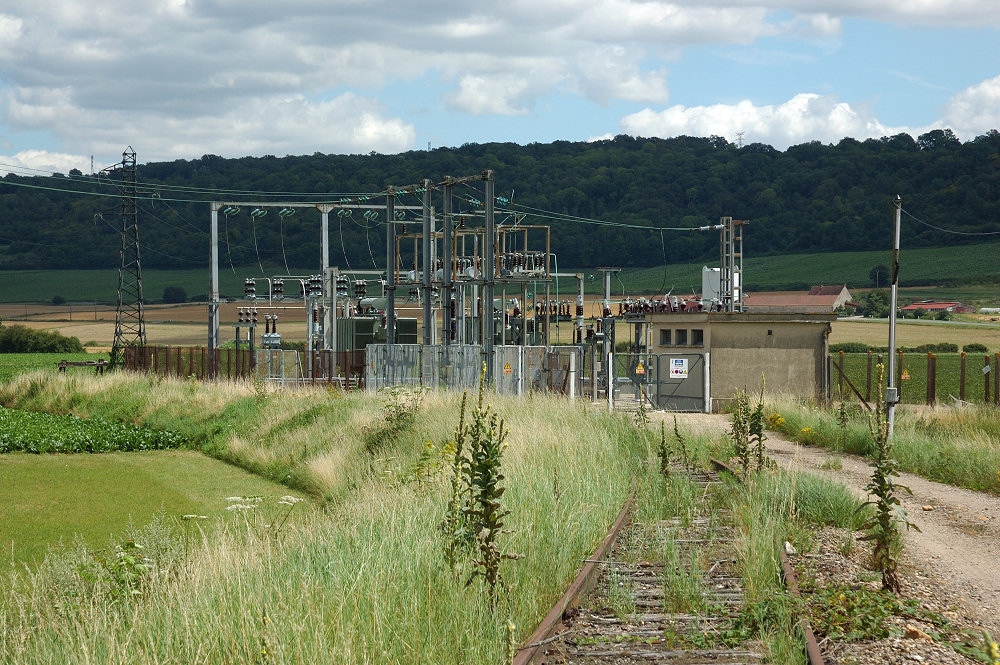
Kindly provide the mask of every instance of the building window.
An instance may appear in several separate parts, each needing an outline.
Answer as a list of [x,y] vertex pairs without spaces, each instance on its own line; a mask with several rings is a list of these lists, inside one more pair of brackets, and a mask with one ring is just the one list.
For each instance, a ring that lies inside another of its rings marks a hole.
[[703,329],[691,329],[691,346],[704,346],[704,333]]
[[667,329],[660,329],[660,340],[659,344],[662,346],[669,346],[672,344],[671,339],[671,330]]
[[675,330],[676,334],[676,345],[681,346],[688,346],[688,330]]

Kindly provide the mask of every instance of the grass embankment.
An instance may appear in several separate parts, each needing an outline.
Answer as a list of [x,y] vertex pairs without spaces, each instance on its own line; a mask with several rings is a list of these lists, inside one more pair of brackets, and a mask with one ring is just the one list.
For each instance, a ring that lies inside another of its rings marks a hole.
[[[896,409],[893,456],[902,470],[933,480],[970,489],[1000,494],[1000,421],[995,407],[964,408],[960,409],[941,407],[931,410],[914,411],[904,406]],[[825,409],[800,403],[791,399],[778,399],[769,405],[771,427],[800,442],[864,456],[872,454],[872,443],[866,413],[856,405],[847,405],[842,416],[839,409]]]
[[218,662],[500,662],[507,653],[506,623],[513,622],[516,641],[528,634],[608,528],[629,490],[631,473],[649,454],[646,442],[622,419],[593,413],[563,399],[490,397],[511,431],[504,455],[504,507],[510,510],[501,540],[504,550],[526,555],[501,567],[507,587],[493,607],[478,580],[466,586],[472,564],[468,559],[455,574],[445,565],[440,527],[448,493],[440,444],[451,437],[458,420],[459,394],[431,393],[412,409],[412,423],[396,420],[397,407],[370,395],[308,390],[272,394],[251,386],[206,385],[133,376],[65,377],[35,373],[17,378],[0,388],[0,401],[8,406],[115,419],[178,432],[212,455],[307,491],[328,505],[273,534],[273,518],[245,525],[238,510],[207,539],[189,537],[155,526],[132,536],[144,548],[140,557],[127,541],[94,565],[86,555],[70,552],[49,559],[36,572],[0,592],[0,661],[13,663]]

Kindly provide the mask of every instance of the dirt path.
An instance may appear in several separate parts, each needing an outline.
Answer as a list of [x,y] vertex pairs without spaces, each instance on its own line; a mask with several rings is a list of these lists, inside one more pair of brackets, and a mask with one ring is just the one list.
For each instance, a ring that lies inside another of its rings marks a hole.
[[[897,483],[910,487],[913,496],[900,492],[902,507],[920,531],[911,530],[905,533],[904,564],[928,576],[939,585],[943,593],[961,603],[969,616],[977,618],[996,633],[1000,631],[1000,497],[958,488],[924,479],[910,473],[900,473]],[[767,448],[780,466],[815,473],[844,483],[860,497],[867,496],[864,488],[872,473],[864,458],[801,445],[781,438],[773,432],[768,432]],[[719,415],[685,414],[677,418],[688,430],[721,433],[729,428],[729,417]],[[840,459],[840,469],[821,468],[832,458]]]

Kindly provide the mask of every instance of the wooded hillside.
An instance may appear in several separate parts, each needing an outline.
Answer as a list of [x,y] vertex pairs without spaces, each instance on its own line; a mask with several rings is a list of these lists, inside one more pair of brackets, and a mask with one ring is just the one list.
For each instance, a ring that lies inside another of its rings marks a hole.
[[[629,267],[717,260],[718,234],[659,229],[708,225],[725,216],[752,220],[745,237],[746,256],[889,248],[893,196],[903,196],[905,247],[944,246],[990,239],[972,234],[1000,230],[1000,133],[995,130],[962,144],[949,130],[936,130],[915,138],[905,134],[863,142],[847,138],[835,145],[808,142],[781,152],[761,143],[739,147],[719,137],[654,139],[619,136],[612,140],[542,144],[476,144],[391,155],[325,155],[225,159],[211,154],[195,160],[142,164],[138,168],[142,263],[148,268],[191,268],[208,265],[209,200],[334,200],[348,194],[378,192],[388,186],[496,170],[496,195],[513,199],[508,209],[531,213],[524,223],[551,224],[560,269],[605,265]],[[60,177],[27,177],[10,174],[0,180],[0,269],[89,268],[117,266],[119,249],[117,176],[99,179],[75,171]],[[276,210],[252,221],[246,209],[222,221],[219,259],[223,265],[319,265],[319,213],[300,207],[293,215],[279,218]],[[331,262],[363,269],[384,265],[384,219],[366,219],[358,209],[351,218],[331,216]],[[564,215],[646,227],[636,229],[559,218]],[[481,190],[457,188],[456,195],[481,200]],[[462,199],[459,209],[471,209],[474,203]],[[944,233],[927,225],[967,234]],[[414,195],[402,203],[420,203]]]

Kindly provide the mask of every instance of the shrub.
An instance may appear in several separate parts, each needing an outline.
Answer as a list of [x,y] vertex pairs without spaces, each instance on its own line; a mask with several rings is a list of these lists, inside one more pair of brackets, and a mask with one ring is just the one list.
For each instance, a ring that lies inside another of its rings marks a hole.
[[984,354],[989,352],[989,349],[984,345],[980,343],[971,343],[963,346],[962,351],[966,353],[980,353]]
[[187,301],[187,296],[186,291],[182,286],[174,285],[168,285],[163,289],[162,299],[163,303],[170,304],[183,303]]
[[33,330],[22,325],[14,325],[10,326],[0,326],[0,353],[84,353],[85,349],[77,337],[67,337],[56,331]]
[[842,351],[845,353],[866,353],[873,348],[871,346],[858,342],[844,342],[829,345],[829,352],[833,355]]

